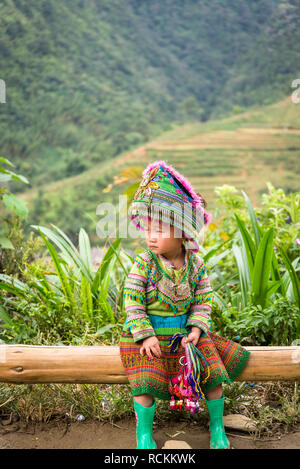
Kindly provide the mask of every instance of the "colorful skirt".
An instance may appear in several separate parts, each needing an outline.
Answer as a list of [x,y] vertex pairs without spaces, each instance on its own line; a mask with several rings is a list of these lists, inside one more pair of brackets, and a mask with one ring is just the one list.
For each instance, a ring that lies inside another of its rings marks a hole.
[[[120,341],[120,354],[122,363],[126,371],[131,388],[132,396],[136,396],[145,393],[164,400],[170,400],[169,386],[169,379],[177,375],[181,367],[179,360],[184,354],[184,348],[180,346],[177,352],[171,352],[169,342],[174,333],[188,333],[185,325],[189,314],[185,314],[180,316],[168,317],[149,315],[156,335],[159,341],[162,354],[160,358],[150,359],[147,355],[141,356],[140,351],[142,342],[135,343],[130,332],[123,330]],[[224,338],[210,331],[206,334],[202,331],[197,347],[205,358],[202,362],[204,368],[200,383],[202,391],[205,393],[221,383],[232,383],[246,365],[250,352],[239,344],[229,339]]]

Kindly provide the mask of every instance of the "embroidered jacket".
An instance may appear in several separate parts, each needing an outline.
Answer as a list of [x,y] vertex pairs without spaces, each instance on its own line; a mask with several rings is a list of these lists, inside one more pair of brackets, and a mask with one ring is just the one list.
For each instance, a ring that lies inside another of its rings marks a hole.
[[186,257],[186,263],[180,271],[175,271],[172,277],[172,269],[168,268],[168,263],[164,264],[161,260],[162,256],[157,257],[149,248],[134,258],[133,265],[126,280],[123,293],[127,317],[123,330],[131,332],[135,343],[148,337],[156,335],[148,314],[162,316],[176,316],[189,313],[186,327],[198,326],[204,332],[210,331],[211,321],[210,316],[214,297],[206,267],[202,258],[196,253],[189,251]]

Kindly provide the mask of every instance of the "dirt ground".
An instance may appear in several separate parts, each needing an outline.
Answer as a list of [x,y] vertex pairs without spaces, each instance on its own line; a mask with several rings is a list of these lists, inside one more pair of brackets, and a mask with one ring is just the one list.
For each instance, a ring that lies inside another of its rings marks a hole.
[[[18,422],[0,426],[0,449],[135,449],[136,445],[135,434],[135,419],[125,419],[113,424],[95,421],[73,422],[55,421],[47,423],[32,424],[26,425]],[[227,428],[226,432],[233,449],[300,449],[300,432],[284,434],[278,437],[254,439],[254,437],[244,432],[230,431]],[[159,449],[168,440],[184,440],[194,449],[209,449],[209,432],[205,429],[180,423],[176,426],[173,422],[171,426],[160,426],[154,430],[154,436]]]

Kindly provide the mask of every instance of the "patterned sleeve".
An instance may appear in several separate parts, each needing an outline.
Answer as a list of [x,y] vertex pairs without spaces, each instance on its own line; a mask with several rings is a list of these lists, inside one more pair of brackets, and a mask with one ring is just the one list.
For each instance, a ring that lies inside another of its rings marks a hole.
[[127,277],[123,291],[125,306],[125,311],[127,314],[125,325],[125,330],[131,332],[134,342],[137,342],[143,340],[148,337],[156,335],[152,326],[152,324],[147,314],[146,297],[147,275],[147,264],[141,257],[137,255],[134,260],[133,265]]
[[191,305],[190,310],[190,315],[187,322],[187,327],[198,326],[203,332],[207,333],[211,328],[211,314],[212,306],[214,299],[213,289],[212,289],[207,271],[206,265],[202,264],[198,271],[195,283],[194,298]]

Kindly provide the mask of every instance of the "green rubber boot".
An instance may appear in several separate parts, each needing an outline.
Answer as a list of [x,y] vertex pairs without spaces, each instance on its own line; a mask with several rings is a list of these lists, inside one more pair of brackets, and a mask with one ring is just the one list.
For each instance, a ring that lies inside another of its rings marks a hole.
[[210,449],[230,449],[230,443],[226,435],[223,422],[223,416],[225,396],[223,392],[221,399],[206,400],[210,418],[209,428],[210,430]]
[[137,449],[156,449],[157,446],[153,438],[153,423],[155,408],[155,400],[151,407],[146,407],[140,404],[134,400],[134,407],[136,418],[137,425],[136,429]]

